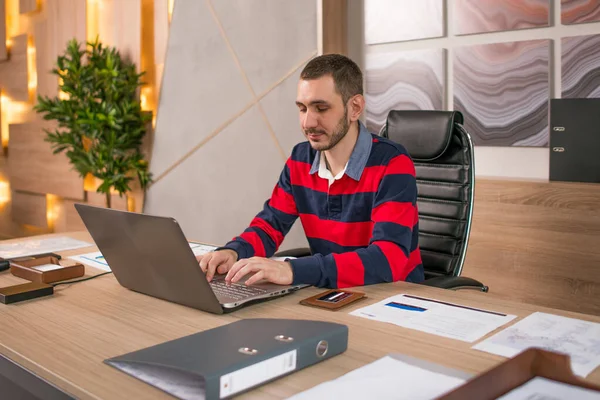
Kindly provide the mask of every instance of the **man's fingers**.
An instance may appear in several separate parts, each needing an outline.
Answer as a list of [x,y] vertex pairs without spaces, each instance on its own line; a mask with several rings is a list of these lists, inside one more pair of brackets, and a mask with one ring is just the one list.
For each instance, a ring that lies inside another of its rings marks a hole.
[[248,286],[253,284],[259,281],[264,278],[265,275],[264,270],[259,270],[259,271],[249,278],[245,283]]
[[221,274],[225,274],[230,270],[229,265],[226,264],[228,263],[224,263],[220,265],[219,265],[217,269],[217,273]]
[[206,273],[208,264],[213,255],[213,253],[208,253],[200,257],[199,265],[202,270],[202,271]]
[[234,275],[249,262],[249,259],[243,259],[239,261],[233,264],[233,265],[226,275],[225,279],[227,282],[231,281]]
[[259,267],[261,266],[254,263],[249,263],[245,265],[245,266],[235,273],[231,280],[233,283],[237,282],[249,273],[258,271],[262,268]]

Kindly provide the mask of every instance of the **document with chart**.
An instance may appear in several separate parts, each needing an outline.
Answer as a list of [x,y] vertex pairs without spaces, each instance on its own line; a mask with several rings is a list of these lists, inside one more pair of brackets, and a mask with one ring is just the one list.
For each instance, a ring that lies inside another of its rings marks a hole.
[[386,299],[380,302],[354,311],[349,314],[361,317],[394,324],[404,327],[467,342],[473,342],[514,319],[516,315],[509,315],[493,311],[480,309],[433,299],[404,294],[400,294]]
[[506,357],[513,357],[529,347],[536,347],[556,352],[567,354],[571,357],[571,366],[575,374],[585,377],[600,364],[600,324],[596,323],[539,312],[536,312],[506,329],[477,344],[472,348]]

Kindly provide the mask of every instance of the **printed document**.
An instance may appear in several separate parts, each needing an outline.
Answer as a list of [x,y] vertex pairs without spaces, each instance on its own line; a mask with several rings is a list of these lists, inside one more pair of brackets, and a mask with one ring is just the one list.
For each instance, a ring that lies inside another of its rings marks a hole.
[[600,400],[600,392],[564,383],[551,380],[541,377],[535,377],[524,384],[514,389],[508,393],[498,398],[498,400],[569,400],[575,399],[580,400]]
[[378,303],[354,311],[349,314],[384,322],[392,323],[400,326],[467,342],[473,342],[516,318],[516,316],[446,302],[433,299],[404,294],[400,294],[386,299]]
[[109,266],[101,252],[94,252],[70,257],[69,258],[85,265],[91,266],[105,271],[111,271]]
[[600,363],[600,324],[586,321],[539,312],[535,312],[512,326],[479,343],[472,348],[510,358],[531,347],[536,347],[560,353],[568,354],[571,358],[571,366],[574,373],[584,377],[594,370]]
[[95,244],[77,240],[64,236],[55,237],[42,239],[31,239],[14,243],[0,244],[0,258],[9,259],[46,253],[62,251],[94,246]]
[[321,400],[342,399],[346,400],[361,399],[405,399],[409,400],[428,399],[433,399],[463,384],[467,379],[466,374],[462,376],[452,376],[421,367],[412,363],[403,361],[388,355],[376,361],[354,370],[334,380],[320,384],[310,389],[290,397],[288,400]]

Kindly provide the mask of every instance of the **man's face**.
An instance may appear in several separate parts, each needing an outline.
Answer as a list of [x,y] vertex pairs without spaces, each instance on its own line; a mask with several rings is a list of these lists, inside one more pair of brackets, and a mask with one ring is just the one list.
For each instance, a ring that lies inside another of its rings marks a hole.
[[312,148],[319,151],[324,151],[332,149],[347,133],[350,125],[346,106],[343,102],[341,95],[336,92],[333,77],[329,75],[317,79],[311,80],[300,80],[298,86],[298,93],[296,103],[298,107],[301,127]]

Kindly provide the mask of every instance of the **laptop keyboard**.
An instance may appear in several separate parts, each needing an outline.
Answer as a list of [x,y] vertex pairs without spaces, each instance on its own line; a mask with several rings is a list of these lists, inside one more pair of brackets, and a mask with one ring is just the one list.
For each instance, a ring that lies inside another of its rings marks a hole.
[[230,298],[234,300],[241,300],[253,296],[262,294],[267,293],[267,290],[260,288],[252,286],[247,286],[243,284],[233,283],[228,284],[223,280],[215,280],[210,282],[212,288],[217,297],[225,297]]

